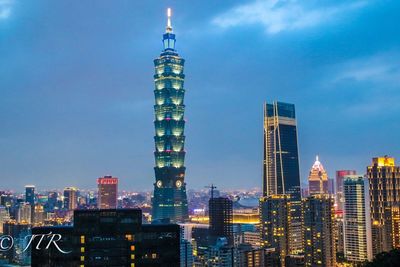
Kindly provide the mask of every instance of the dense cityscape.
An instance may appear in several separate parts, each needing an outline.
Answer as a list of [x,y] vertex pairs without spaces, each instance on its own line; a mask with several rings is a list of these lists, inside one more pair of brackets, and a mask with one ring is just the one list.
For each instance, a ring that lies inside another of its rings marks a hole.
[[217,180],[200,190],[191,189],[186,180],[185,147],[185,87],[184,60],[174,46],[177,40],[171,20],[171,9],[167,10],[167,24],[162,39],[162,52],[154,61],[154,145],[154,179],[148,183],[155,188],[151,191],[130,191],[120,187],[121,178],[108,174],[101,177],[92,177],[92,189],[78,188],[72,184],[68,187],[51,190],[36,187],[34,180],[23,188],[15,188],[11,191],[0,187],[0,266],[182,266],[213,266],[218,267],[239,266],[284,266],[288,267],[305,266],[379,266],[371,263],[377,255],[383,255],[400,248],[400,166],[396,164],[394,155],[375,155],[362,173],[352,169],[335,170],[335,177],[329,177],[324,165],[324,155],[315,155],[315,163],[309,166],[308,185],[302,184],[299,162],[298,123],[295,105],[279,100],[263,100],[253,104],[263,106],[263,120],[258,122],[263,129],[263,145],[256,153],[263,153],[262,175],[259,179],[260,187],[246,190],[227,190],[227,185]]

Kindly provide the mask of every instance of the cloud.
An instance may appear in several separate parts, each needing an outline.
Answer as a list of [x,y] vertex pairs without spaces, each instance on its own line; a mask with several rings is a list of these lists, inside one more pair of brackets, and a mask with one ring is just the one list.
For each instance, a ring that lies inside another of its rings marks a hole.
[[346,1],[342,4],[330,5],[324,4],[324,7],[319,1],[305,0],[264,0],[266,1],[257,0],[248,4],[237,6],[214,18],[212,22],[221,28],[230,28],[235,26],[261,24],[265,29],[268,34],[275,34],[280,32],[307,28],[316,26],[347,12],[365,7],[367,3],[366,1]]
[[336,66],[337,74],[333,81],[336,82],[344,81],[367,82],[377,83],[384,86],[392,85],[398,87],[400,79],[400,52],[384,52],[386,53],[381,53],[371,56],[351,60]]
[[0,20],[6,19],[10,16],[12,8],[12,7],[14,0],[0,0]]

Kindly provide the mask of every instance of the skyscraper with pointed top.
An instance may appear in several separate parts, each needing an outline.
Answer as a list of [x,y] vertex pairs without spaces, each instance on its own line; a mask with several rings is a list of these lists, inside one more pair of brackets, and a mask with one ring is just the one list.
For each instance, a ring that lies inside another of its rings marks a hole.
[[155,113],[155,118],[154,122],[155,128],[155,168],[154,166],[155,173],[154,194],[152,202],[152,217],[153,221],[163,220],[168,219],[172,222],[184,222],[188,217],[188,209],[185,178],[185,168],[184,163],[185,155],[184,144],[185,140],[184,131],[185,122],[184,117],[184,111],[185,107],[184,102],[184,80],[185,76],[183,72],[184,64],[184,60],[178,54],[175,48],[176,39],[171,24],[171,8],[167,12],[168,18],[166,30],[163,36],[163,49],[159,57],[154,60],[155,70],[154,81],[155,79],[155,103],[154,107]]
[[328,176],[322,164],[319,160],[319,156],[316,156],[316,159],[310,171],[308,179],[309,183],[309,193],[310,195],[319,194],[328,194]]

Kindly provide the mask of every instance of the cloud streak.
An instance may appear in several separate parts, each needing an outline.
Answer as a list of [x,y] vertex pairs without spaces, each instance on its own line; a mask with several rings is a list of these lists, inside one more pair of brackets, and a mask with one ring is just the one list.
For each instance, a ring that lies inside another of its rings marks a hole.
[[211,22],[221,28],[228,28],[245,25],[262,25],[265,29],[266,33],[271,34],[276,34],[281,32],[308,28],[316,26],[333,19],[338,16],[347,12],[359,9],[367,5],[367,1],[359,1],[345,2],[341,4],[331,5],[323,4],[312,4],[317,2],[309,1],[287,0],[257,0],[248,4],[237,6],[217,16]]
[[12,0],[0,0],[0,20],[3,20],[8,18],[11,14],[12,6],[14,1]]
[[396,52],[386,52],[363,58],[355,59],[344,63],[337,66],[338,70],[338,73],[333,82],[347,81],[364,82],[369,82],[378,83],[381,85],[393,85],[398,86],[400,79],[400,53]]

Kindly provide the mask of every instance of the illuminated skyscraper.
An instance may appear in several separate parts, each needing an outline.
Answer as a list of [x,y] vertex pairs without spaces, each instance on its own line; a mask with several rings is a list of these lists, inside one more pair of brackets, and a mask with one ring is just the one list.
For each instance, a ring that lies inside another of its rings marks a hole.
[[[363,176],[353,175],[346,175],[343,180],[344,208],[344,242],[345,246],[344,251],[346,260],[352,262],[359,263],[372,259],[371,226],[369,214],[369,209],[366,205],[366,201],[369,197],[368,192],[368,181]],[[367,203],[369,206],[369,201]]]
[[184,81],[185,75],[183,74],[184,60],[178,54],[175,48],[175,35],[172,30],[171,21],[171,10],[168,8],[168,21],[165,34],[163,36],[163,50],[159,58],[154,60],[155,68],[155,88],[154,92],[155,96],[155,119],[154,123],[155,127],[155,176],[152,217],[153,220],[169,219],[173,222],[184,222],[188,217],[188,208],[186,191],[184,162],[185,156],[184,144],[185,140],[184,131],[185,122],[184,117]]
[[77,208],[77,189],[74,187],[66,187],[64,190],[64,199],[63,206],[64,204],[64,209],[71,210],[73,210]]
[[309,183],[309,193],[310,195],[319,194],[328,194],[328,176],[323,166],[319,160],[318,156],[317,155],[316,160],[311,169],[309,175],[308,179]]
[[367,174],[369,182],[369,188],[372,229],[372,253],[375,255],[382,252],[389,251],[394,247],[399,247],[398,238],[400,229],[397,227],[398,210],[398,206],[400,202],[400,167],[395,165],[395,159],[386,156],[384,157],[373,158],[372,165],[367,167]]
[[327,194],[316,194],[308,197],[303,201],[304,223],[304,240],[305,244],[304,249],[305,266],[317,266],[334,267],[336,263],[336,258],[334,224],[334,200]]
[[265,104],[264,113],[264,145],[263,192],[264,196],[280,194],[290,194],[296,198],[300,198],[300,184],[299,163],[297,137],[297,126],[294,105],[280,102],[274,102],[271,104]]
[[303,251],[303,241],[301,213],[300,173],[299,168],[298,148],[297,139],[297,125],[294,105],[280,102],[274,102],[271,104],[265,104],[264,109],[264,150],[263,173],[263,193],[264,197],[284,194],[290,196],[290,200],[288,204],[290,218],[288,227],[289,245],[289,254],[297,254]]
[[118,182],[118,178],[117,178],[110,176],[105,176],[97,179],[98,187],[98,208],[101,209],[113,209],[117,208],[117,202]]

